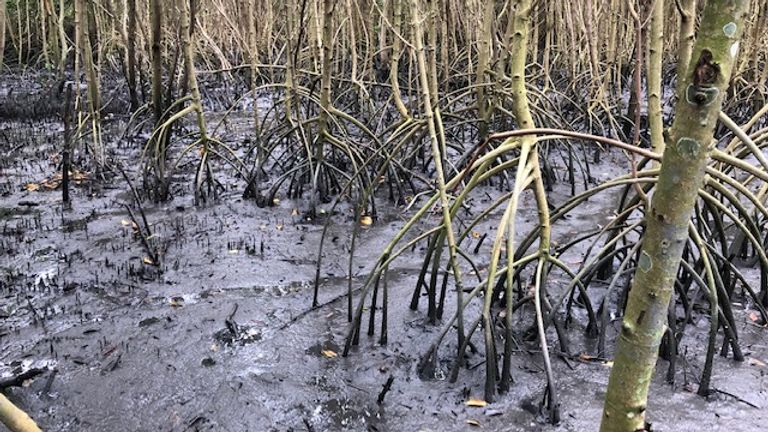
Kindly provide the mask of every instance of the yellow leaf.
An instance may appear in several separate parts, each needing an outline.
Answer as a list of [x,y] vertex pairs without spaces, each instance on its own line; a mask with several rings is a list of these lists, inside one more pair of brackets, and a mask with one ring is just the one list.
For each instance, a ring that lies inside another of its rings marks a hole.
[[485,400],[474,398],[470,398],[470,399],[466,401],[466,405],[470,407],[478,407],[482,408],[487,406],[487,402]]
[[478,238],[480,237],[480,233],[476,231],[472,231],[471,234],[473,238]]
[[365,226],[369,226],[372,225],[373,221],[372,217],[368,215],[364,215],[366,216],[362,216],[360,220],[361,225]]
[[27,183],[25,187],[26,190],[31,192],[32,191],[37,191],[40,189],[40,185],[36,183]]
[[324,357],[329,358],[336,358],[338,355],[335,351],[331,350],[322,350],[321,353]]
[[272,202],[274,206],[275,205],[276,206],[280,204],[280,199],[278,198],[274,198]]
[[144,264],[153,265],[155,264],[151,258],[147,256],[146,255],[143,259]]

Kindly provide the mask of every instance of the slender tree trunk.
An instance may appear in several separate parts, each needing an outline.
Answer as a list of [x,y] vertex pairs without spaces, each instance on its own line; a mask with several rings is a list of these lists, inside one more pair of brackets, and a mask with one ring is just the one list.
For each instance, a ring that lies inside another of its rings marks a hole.
[[[294,55],[295,45],[300,42],[294,40],[295,26],[294,16],[296,13],[296,0],[286,0],[283,2],[284,8],[284,12],[286,16],[286,48],[285,52],[286,62],[285,85],[286,86],[285,107],[285,113],[287,120],[293,119],[294,99],[296,88],[296,68]],[[299,17],[298,22],[301,23],[302,17]]]
[[76,13],[78,16],[79,31],[80,37],[78,48],[81,52],[82,61],[85,71],[87,82],[89,109],[94,112],[98,111],[100,104],[99,84],[98,75],[93,60],[93,51],[90,38],[88,11],[89,2],[86,0],[76,0]]
[[260,20],[257,14],[258,8],[258,4],[257,0],[249,0],[247,21],[248,25],[248,50],[250,65],[250,85],[254,103],[253,107],[254,125],[256,133],[259,134],[259,117],[255,90],[258,85],[259,69],[258,64],[259,60],[258,39],[258,31],[257,24]]
[[3,65],[5,46],[6,20],[6,0],[0,0],[0,72],[2,71]]
[[136,28],[136,17],[137,13],[136,6],[136,0],[127,0],[126,8],[127,20],[127,48],[127,74],[129,94],[131,107],[131,111],[135,111],[139,106],[136,88],[136,52],[135,48]]
[[680,16],[680,25],[678,46],[677,83],[677,93],[681,94],[683,88],[682,85],[684,81],[682,76],[686,75],[686,69],[690,61],[693,45],[695,38],[696,10],[696,0],[679,0],[676,4],[678,5]]
[[398,111],[401,115],[403,119],[410,119],[411,117],[403,101],[399,85],[399,75],[400,61],[402,53],[402,38],[405,37],[402,30],[403,14],[403,0],[393,0],[393,32],[395,33],[393,38],[392,53],[390,57],[390,83],[392,87],[392,92],[395,105]]
[[154,112],[155,123],[159,125],[164,111],[164,106],[162,92],[162,54],[161,50],[162,38],[162,7],[161,0],[150,0],[151,30],[151,51],[152,73],[152,101]]
[[76,38],[76,49],[79,53],[83,65],[86,78],[88,110],[92,127],[92,137],[93,143],[91,151],[99,168],[105,164],[105,156],[101,141],[99,112],[101,107],[98,75],[93,60],[93,51],[90,38],[88,6],[90,2],[86,0],[75,0],[76,34],[80,36]]
[[486,75],[489,69],[492,53],[493,24],[495,17],[495,2],[489,1],[483,5],[482,18],[478,31],[477,46],[478,44],[478,52],[477,57],[478,61],[476,81],[477,87],[476,94],[479,119],[479,142],[484,142],[488,134],[488,123],[492,114],[492,108],[486,85],[488,81]]
[[650,28],[648,34],[648,51],[647,60],[648,64],[647,81],[647,94],[649,129],[650,129],[651,145],[654,151],[658,153],[663,153],[665,145],[663,135],[663,118],[661,106],[661,99],[663,95],[662,78],[663,35],[664,19],[664,0],[655,0],[652,2],[653,8],[650,12]]
[[38,11],[40,23],[41,29],[40,27],[41,34],[40,38],[42,45],[42,51],[44,62],[45,67],[47,70],[50,66],[50,61],[48,43],[48,17],[46,3],[44,0],[39,1],[39,11]]
[[[60,77],[64,76],[69,51],[68,40],[66,33],[64,24],[65,16],[65,0],[59,0],[59,10],[57,22],[59,44],[60,52],[59,57],[58,72]],[[0,0],[1,4],[5,1]]]
[[682,90],[677,103],[675,120],[669,132],[658,182],[646,223],[646,230],[636,273],[632,285],[618,342],[606,396],[601,428],[602,432],[632,432],[645,430],[648,390],[658,355],[658,349],[666,325],[668,308],[686,240],[688,236],[688,225],[699,190],[704,180],[704,172],[713,143],[713,136],[723,98],[726,92],[738,49],[738,42],[743,30],[744,16],[749,4],[748,0],[709,0],[704,11],[697,40],[693,49],[693,55],[683,79]]
[[196,116],[199,133],[200,154],[201,158],[195,176],[195,205],[199,204],[203,197],[202,192],[203,181],[207,183],[209,193],[213,189],[211,171],[209,163],[211,141],[208,135],[207,126],[203,110],[202,99],[196,75],[194,59],[193,43],[191,37],[194,31],[195,21],[194,15],[195,9],[195,0],[190,0],[187,4],[186,0],[176,0],[176,7],[180,14],[180,36],[185,70],[186,82],[190,93],[192,106]]
[[[441,128],[439,114],[436,114],[431,102],[433,98],[430,94],[430,69],[427,63],[427,48],[424,43],[424,30],[423,25],[425,4],[423,0],[410,0],[410,5],[412,24],[412,31],[415,53],[417,58],[419,81],[425,119],[427,124],[430,145],[435,166],[437,184],[443,219],[445,238],[448,246],[450,267],[453,272],[457,295],[457,307],[463,304],[462,296],[463,288],[462,283],[461,268],[458,263],[458,252],[456,238],[452,221],[451,204],[446,185],[442,158],[444,154],[441,149],[438,135]],[[457,322],[458,346],[462,346],[465,334],[462,314],[459,314]]]
[[324,0],[321,55],[322,61],[322,71],[320,101],[320,110],[318,122],[318,136],[314,149],[315,171],[312,178],[313,191],[310,206],[310,213],[313,218],[317,205],[318,195],[321,200],[325,198],[326,193],[321,183],[321,173],[323,165],[325,142],[329,139],[328,115],[330,108],[331,85],[332,73],[333,36],[334,32],[333,23],[334,0]]

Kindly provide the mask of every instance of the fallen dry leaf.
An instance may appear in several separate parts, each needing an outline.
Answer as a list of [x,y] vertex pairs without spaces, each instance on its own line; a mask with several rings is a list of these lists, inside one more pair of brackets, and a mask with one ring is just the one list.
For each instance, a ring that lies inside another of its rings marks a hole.
[[473,419],[469,419],[465,421],[468,425],[476,427],[480,427],[481,425],[481,423],[477,420]]
[[473,407],[486,407],[488,403],[484,400],[475,398],[471,398],[465,402],[466,406]]
[[151,258],[147,256],[146,255],[143,259],[143,262],[146,264],[151,265],[155,265],[155,264]]
[[766,363],[758,359],[754,358],[749,358],[748,363],[749,364],[753,366],[760,367],[766,367]]
[[372,217],[367,215],[363,216],[362,216],[360,220],[361,225],[365,226],[369,226],[372,225],[373,221]]
[[25,189],[28,191],[32,192],[33,191],[37,191],[40,189],[40,185],[36,183],[29,183],[25,185]]
[[335,351],[331,350],[322,350],[321,353],[324,357],[329,358],[334,358],[338,357],[338,355]]

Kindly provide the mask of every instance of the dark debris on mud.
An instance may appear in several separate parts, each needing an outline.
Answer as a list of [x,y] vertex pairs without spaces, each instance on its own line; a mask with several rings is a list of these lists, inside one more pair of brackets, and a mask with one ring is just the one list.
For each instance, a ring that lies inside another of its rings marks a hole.
[[[471,354],[457,384],[419,380],[416,370],[419,357],[440,329],[426,323],[423,315],[395,302],[390,315],[390,343],[383,347],[366,338],[350,357],[340,356],[348,326],[344,301],[351,218],[346,208],[331,227],[321,287],[323,308],[310,309],[317,251],[322,226],[298,217],[300,204],[284,199],[276,208],[264,209],[240,198],[242,185],[224,177],[224,192],[219,202],[196,208],[182,180],[171,202],[147,205],[144,210],[162,255],[162,268],[149,261],[124,205],[132,203],[131,192],[118,176],[100,177],[84,169],[73,191],[73,208],[64,211],[55,181],[62,128],[56,118],[34,121],[8,120],[25,114],[2,111],[0,117],[0,140],[4,156],[0,164],[0,377],[23,377],[7,386],[7,394],[49,431],[337,431],[461,431],[469,429],[507,431],[593,431],[598,423],[609,369],[599,362],[559,361],[555,364],[564,418],[559,426],[547,426],[538,421],[535,407],[544,391],[543,365],[535,344],[522,346],[516,355],[515,382],[511,393],[492,406],[480,408],[465,405],[466,400],[482,393],[482,355]],[[721,393],[709,401],[665,384],[659,373],[653,384],[651,406],[656,430],[762,430],[768,399],[767,368],[768,350],[762,333],[746,320],[740,332],[756,362],[738,365],[720,358],[714,383],[763,409],[755,409]],[[354,281],[358,286],[379,253],[399,227],[398,209],[390,210],[395,215],[362,231],[356,254]],[[419,248],[391,268],[389,281],[394,299],[408,297],[418,275]],[[120,117],[106,125],[106,136],[116,139],[115,157],[126,162],[137,159],[141,140],[120,139]],[[692,352],[706,337],[707,322],[698,323],[687,340]],[[700,365],[701,356],[691,355],[678,382],[686,383]],[[569,223],[595,223],[604,202],[595,202],[592,215],[578,216]],[[451,366],[449,353],[443,352],[436,371],[446,373]],[[76,157],[75,166],[88,166]],[[520,212],[533,216],[532,207]]]

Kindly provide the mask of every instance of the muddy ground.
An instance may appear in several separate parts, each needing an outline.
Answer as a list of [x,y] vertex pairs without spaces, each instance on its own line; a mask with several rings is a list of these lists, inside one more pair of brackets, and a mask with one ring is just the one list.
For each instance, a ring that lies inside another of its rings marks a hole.
[[[275,208],[261,208],[241,198],[243,183],[221,176],[225,191],[217,202],[194,207],[188,181],[179,179],[172,202],[146,205],[146,217],[164,250],[162,271],[148,263],[125,206],[133,204],[131,193],[122,178],[84,173],[73,191],[73,209],[63,210],[60,190],[54,188],[63,126],[54,118],[32,121],[0,120],[0,273],[0,364],[3,372],[35,366],[46,371],[5,393],[49,431],[448,431],[477,430],[512,431],[589,431],[597,428],[610,367],[600,362],[581,362],[577,357],[590,343],[575,326],[572,358],[554,362],[562,415],[559,426],[542,424],[534,411],[546,384],[537,344],[522,344],[515,356],[515,385],[498,402],[483,408],[465,406],[466,399],[483,395],[483,355],[473,355],[456,383],[420,380],[416,372],[417,360],[442,327],[426,324],[423,311],[413,312],[406,307],[422,262],[419,247],[394,263],[390,273],[389,343],[383,347],[367,336],[348,358],[339,356],[348,329],[345,297],[349,240],[353,222],[346,207],[336,213],[324,254],[320,308],[311,310],[312,285],[322,224],[302,218],[302,203],[284,199]],[[657,431],[764,430],[768,415],[768,337],[748,317],[747,304],[740,308],[740,338],[748,359],[741,364],[718,356],[712,384],[721,391],[706,401],[695,393],[710,321],[700,316],[684,337],[676,386],[663,382],[666,362],[660,361],[651,391],[649,418]],[[388,203],[378,221],[362,230],[355,258],[353,281],[359,286],[384,245],[398,231],[407,213]],[[556,227],[561,239],[602,222],[610,215],[611,195],[604,196]],[[123,120],[107,120],[105,138],[117,159],[130,168],[138,157],[142,136],[122,137]],[[594,169],[600,180],[624,162],[613,154]],[[441,351],[441,369],[450,370],[452,343]],[[535,219],[532,200],[523,201],[522,219]],[[565,187],[552,193],[556,205],[570,195]],[[221,132],[237,137],[237,119]],[[394,379],[381,404],[377,400],[390,376]],[[493,219],[481,228],[489,232]]]

